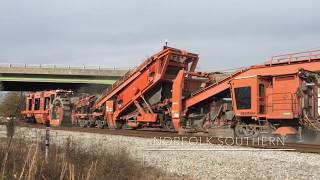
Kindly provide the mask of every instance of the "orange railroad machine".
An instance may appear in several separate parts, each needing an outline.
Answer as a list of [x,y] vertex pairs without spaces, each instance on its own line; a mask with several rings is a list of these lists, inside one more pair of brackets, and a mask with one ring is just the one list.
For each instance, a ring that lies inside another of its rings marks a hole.
[[262,133],[269,133],[281,135],[290,135],[297,134],[301,129],[306,128],[320,131],[320,125],[319,117],[320,109],[320,78],[319,74],[320,70],[320,51],[310,51],[306,52],[282,55],[272,57],[266,64],[249,67],[233,74],[221,81],[208,86],[194,93],[190,97],[183,99],[180,122],[190,123],[185,128],[188,130],[208,130],[214,133],[220,132],[224,132],[229,129],[231,133],[235,133],[238,136],[254,137],[258,136]]
[[60,90],[53,90],[49,91],[45,91],[35,92],[29,93],[26,97],[25,105],[26,109],[20,113],[27,121],[41,124],[45,124],[48,120],[52,126],[69,125],[71,124],[71,116],[70,111],[71,107],[70,98],[72,95],[72,91]]
[[[182,70],[190,73],[194,73],[198,60],[198,55],[193,53],[169,47],[164,47],[164,49],[149,58],[139,66],[130,72],[117,82],[100,97],[96,102],[93,107],[95,113],[102,113],[104,118],[106,121],[109,128],[119,128],[123,127],[132,128],[140,128],[153,127],[169,129],[173,126],[177,129],[180,124],[171,123],[172,116],[171,111],[171,104],[172,98],[176,96],[175,93],[180,93],[180,91],[174,91],[176,78],[179,78],[179,72]],[[202,80],[200,79],[194,79],[190,76],[184,78],[189,82],[190,85],[187,90],[190,91],[200,87]]]
[[[63,95],[60,101],[54,102],[50,108],[46,107],[45,98],[51,96],[45,92],[33,93],[27,97],[27,110],[22,113],[28,118],[35,118],[38,123],[42,123],[47,119],[52,122],[59,117],[60,119],[56,125],[62,124],[64,118],[69,118],[66,122],[70,122],[70,115],[72,111],[72,122],[83,127],[88,126],[100,127],[107,126],[112,129],[123,128],[137,129],[142,128],[157,128],[182,132],[207,132],[217,135],[225,136],[256,137],[262,134],[297,135],[301,129],[309,129],[320,131],[319,113],[320,109],[320,80],[319,76],[320,68],[320,51],[313,51],[275,56],[264,64],[249,67],[236,72],[225,78],[217,80],[213,75],[203,72],[194,72],[199,59],[197,54],[165,46],[164,49],[149,58],[134,70],[130,71],[110,88],[105,91],[99,98],[95,96],[86,96],[71,104],[66,101],[70,96]],[[64,115],[54,116],[54,112],[63,112]],[[40,101],[40,106],[35,104]]]

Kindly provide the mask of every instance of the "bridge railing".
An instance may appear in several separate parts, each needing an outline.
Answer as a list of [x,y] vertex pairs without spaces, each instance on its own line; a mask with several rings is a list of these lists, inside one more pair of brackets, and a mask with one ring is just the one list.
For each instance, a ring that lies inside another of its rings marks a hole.
[[133,69],[133,67],[117,67],[115,66],[111,67],[87,65],[77,66],[66,65],[56,64],[29,64],[11,63],[0,63],[0,67],[13,68],[13,69],[16,68],[37,68],[42,69],[40,68],[46,69],[44,68],[53,69],[67,69],[82,70],[80,69],[87,70],[128,70],[128,71]]

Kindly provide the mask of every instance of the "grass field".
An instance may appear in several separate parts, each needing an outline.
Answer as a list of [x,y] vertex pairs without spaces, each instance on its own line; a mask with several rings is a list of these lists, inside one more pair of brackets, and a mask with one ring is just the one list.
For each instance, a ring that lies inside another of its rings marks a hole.
[[44,140],[39,141],[35,141],[25,138],[15,138],[14,133],[14,125],[9,123],[7,126],[7,138],[0,138],[0,180],[5,179],[36,179],[51,180],[62,179],[78,180],[101,179],[113,179],[117,180],[124,179],[172,179],[161,171],[155,168],[145,165],[141,162],[131,159],[126,149],[119,149],[116,151],[110,151],[103,149],[99,145],[83,146],[69,139],[63,144],[58,146],[50,145],[48,154],[46,157]]

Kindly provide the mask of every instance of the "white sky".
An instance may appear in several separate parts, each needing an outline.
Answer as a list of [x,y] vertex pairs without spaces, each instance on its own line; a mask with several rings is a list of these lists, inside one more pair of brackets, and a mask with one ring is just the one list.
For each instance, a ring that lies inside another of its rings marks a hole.
[[123,67],[136,66],[146,57],[160,50],[165,39],[169,39],[169,46],[183,49],[200,54],[199,69],[227,69],[261,63],[271,56],[276,54],[320,48],[320,1],[314,0],[271,0],[267,1],[249,0],[120,0],[113,1],[99,0],[0,0],[0,63],[55,64],[62,64],[75,66],[88,65],[95,65]]

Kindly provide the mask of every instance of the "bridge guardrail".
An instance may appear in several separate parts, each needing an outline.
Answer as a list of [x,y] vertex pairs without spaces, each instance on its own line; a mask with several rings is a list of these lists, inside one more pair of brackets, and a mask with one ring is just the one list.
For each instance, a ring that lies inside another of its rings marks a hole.
[[55,69],[61,69],[82,70],[80,69],[87,70],[128,70],[128,71],[133,69],[133,67],[113,67],[95,66],[88,65],[78,66],[65,65],[53,64],[29,64],[11,63],[0,63],[0,67],[5,67],[14,69],[15,68],[26,68],[24,69],[31,68],[37,68],[42,69],[46,68]]
[[[0,63],[0,68],[10,68],[14,69],[17,68],[21,69],[22,68],[29,69],[33,68],[46,69],[61,69],[80,70],[114,70],[133,71],[136,67],[120,67],[112,66],[114,67],[97,66],[91,65],[75,66],[60,64],[33,64],[13,63]],[[231,74],[236,71],[243,68],[242,66],[241,68],[223,69],[223,70],[207,68],[197,68],[196,71],[211,72],[219,72],[227,74]]]

